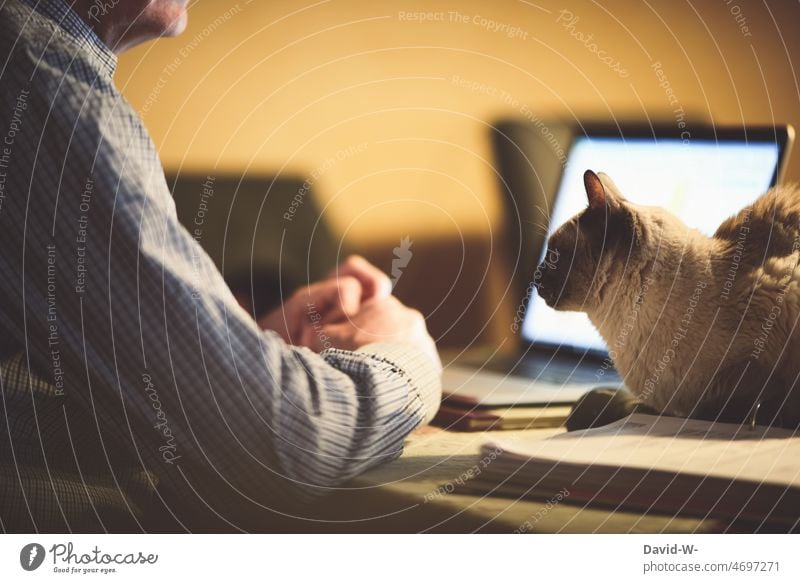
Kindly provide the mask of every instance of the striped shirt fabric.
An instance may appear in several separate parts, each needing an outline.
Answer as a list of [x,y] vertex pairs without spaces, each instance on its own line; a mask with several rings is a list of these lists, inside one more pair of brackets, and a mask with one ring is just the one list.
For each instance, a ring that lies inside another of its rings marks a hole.
[[175,531],[226,530],[271,531],[274,518],[289,508],[300,514],[306,501],[331,491],[366,469],[400,455],[407,434],[433,417],[441,397],[437,367],[415,345],[371,344],[355,352],[328,350],[320,354],[286,344],[274,332],[262,331],[236,301],[210,258],[177,220],[174,205],[155,149],[141,121],[112,83],[116,57],[63,0],[0,0],[0,390],[0,527],[5,531]]

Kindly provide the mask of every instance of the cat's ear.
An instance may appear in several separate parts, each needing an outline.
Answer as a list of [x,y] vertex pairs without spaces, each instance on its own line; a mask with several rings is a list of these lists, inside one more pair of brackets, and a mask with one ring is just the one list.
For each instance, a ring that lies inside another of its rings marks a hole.
[[596,175],[592,170],[587,170],[584,174],[584,184],[590,209],[603,208],[607,206],[612,209],[620,208],[620,202],[623,198],[618,189],[608,176],[602,173]]
[[618,203],[625,200],[620,190],[608,175],[602,172],[599,172],[598,176],[605,190],[607,199],[611,198]]

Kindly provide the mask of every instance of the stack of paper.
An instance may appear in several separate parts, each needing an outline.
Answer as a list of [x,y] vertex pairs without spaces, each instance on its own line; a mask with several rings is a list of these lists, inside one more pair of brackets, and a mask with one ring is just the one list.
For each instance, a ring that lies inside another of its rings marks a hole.
[[636,414],[604,427],[562,434],[547,439],[507,441],[497,438],[483,445],[483,458],[493,460],[480,475],[468,484],[471,489],[505,496],[538,498],[567,490],[567,502],[602,504],[620,508],[724,518],[788,523],[796,526],[800,518],[800,438],[789,430],[745,426]]

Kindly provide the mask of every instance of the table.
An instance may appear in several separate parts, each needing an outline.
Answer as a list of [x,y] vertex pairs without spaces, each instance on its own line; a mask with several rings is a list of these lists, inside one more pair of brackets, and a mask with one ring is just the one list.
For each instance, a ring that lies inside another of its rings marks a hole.
[[[404,453],[399,459],[368,471],[320,502],[302,511],[306,518],[288,521],[284,526],[286,530],[298,532],[328,532],[455,533],[476,532],[509,533],[521,529],[527,532],[562,533],[661,533],[716,532],[722,527],[714,521],[693,518],[652,515],[571,504],[567,502],[547,505],[547,500],[532,501],[464,493],[458,493],[457,483],[479,460],[479,447],[488,438],[486,433],[460,433],[427,426],[413,433],[407,441]],[[522,431],[504,431],[503,437],[532,436],[546,438],[564,429],[534,429]]]

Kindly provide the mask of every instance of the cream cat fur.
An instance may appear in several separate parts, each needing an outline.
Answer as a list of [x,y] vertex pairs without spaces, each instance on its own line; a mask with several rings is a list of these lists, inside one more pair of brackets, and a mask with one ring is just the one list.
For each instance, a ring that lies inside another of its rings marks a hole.
[[758,422],[797,426],[800,422],[800,389],[796,388],[800,369],[800,189],[795,186],[774,188],[721,225],[711,238],[689,227],[662,208],[639,206],[626,200],[607,176],[589,171],[584,176],[589,208],[560,227],[547,242],[550,253],[561,257],[556,269],[542,269],[537,291],[555,309],[585,311],[607,343],[612,361],[629,387],[641,401],[668,413],[744,423],[756,412]]

